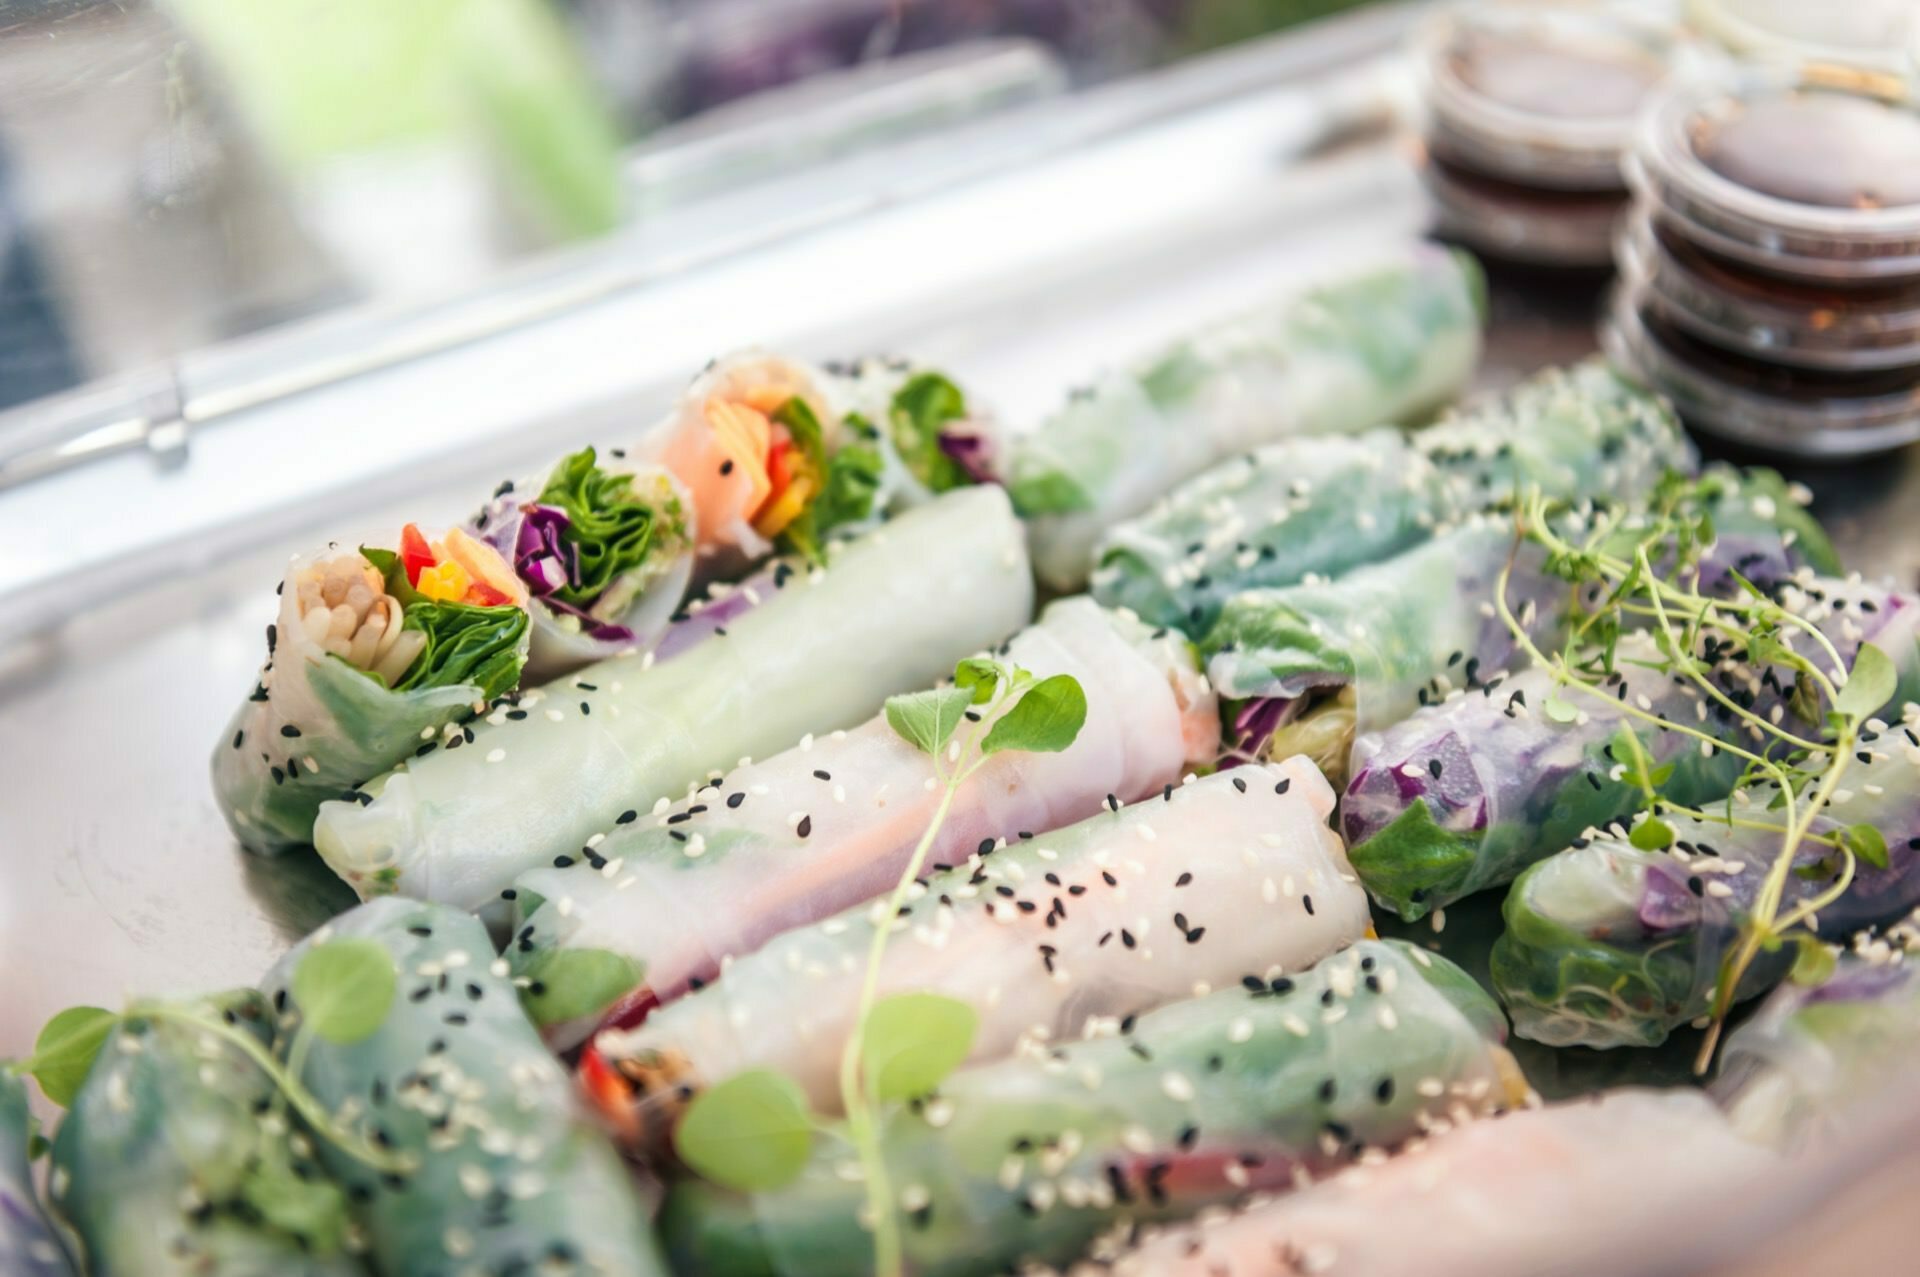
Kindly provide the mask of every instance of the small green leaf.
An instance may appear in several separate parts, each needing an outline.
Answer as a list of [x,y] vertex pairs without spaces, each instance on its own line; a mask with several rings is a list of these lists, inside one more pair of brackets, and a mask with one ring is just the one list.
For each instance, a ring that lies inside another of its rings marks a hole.
[[1670,826],[1658,818],[1650,817],[1634,827],[1629,836],[1629,843],[1636,848],[1646,851],[1663,850],[1673,845],[1675,836]]
[[1832,976],[1838,964],[1833,950],[1812,934],[1797,933],[1791,937],[1798,949],[1788,978],[1795,984],[1805,986],[1819,985]]
[[1044,679],[1027,689],[1008,711],[993,724],[981,746],[983,755],[1012,750],[1028,752],[1060,752],[1069,747],[1077,737],[1086,720],[1087,702],[1080,684],[1072,676],[1061,674]]
[[1846,843],[1857,859],[1874,868],[1883,870],[1889,867],[1888,847],[1881,832],[1872,825],[1861,823],[1847,827],[1844,833]]
[[1648,778],[1653,786],[1657,788],[1664,785],[1671,779],[1675,772],[1676,764],[1669,762],[1653,769]]
[[930,756],[937,756],[963,719],[966,711],[974,702],[975,692],[971,688],[955,686],[890,697],[884,705],[887,721],[897,734]]
[[938,994],[912,993],[892,996],[875,1004],[869,1015],[862,1044],[862,1070],[874,1095],[882,1101],[903,1100],[930,1093],[969,1055],[978,1025],[978,1014],[966,1003]]
[[742,1191],[763,1191],[781,1187],[795,1177],[804,1166],[811,1152],[812,1126],[803,1092],[789,1076],[760,1068],[739,1074],[697,1095],[673,1133],[673,1144],[682,1162],[699,1174],[718,1185]]
[[1863,643],[1857,653],[1846,683],[1840,690],[1834,704],[1835,711],[1857,721],[1870,717],[1894,695],[1898,684],[1898,672],[1893,662],[1881,648],[1869,643]]
[[631,957],[600,948],[581,947],[545,949],[522,969],[529,983],[522,993],[522,1004],[536,1024],[545,1027],[601,1013],[642,983],[645,967]]
[[1572,723],[1577,717],[1578,711],[1572,704],[1557,696],[1546,698],[1542,705],[1542,711],[1549,720],[1559,723]]
[[397,979],[394,960],[385,947],[369,939],[345,938],[326,941],[310,949],[295,968],[290,988],[306,1024],[323,1039],[340,1046],[365,1039],[382,1025],[394,998]]
[[46,1023],[36,1040],[34,1054],[22,1066],[22,1070],[34,1077],[49,1100],[63,1107],[70,1105],[81,1086],[96,1056],[120,1017],[101,1008],[78,1006],[61,1011]]
[[998,683],[1009,676],[1002,663],[987,657],[970,657],[960,662],[955,669],[954,681],[958,687],[971,689],[973,693],[972,704],[984,703],[991,698]]
[[325,1177],[298,1174],[286,1159],[283,1148],[278,1154],[255,1158],[239,1192],[242,1199],[253,1207],[270,1224],[292,1236],[302,1238],[319,1254],[332,1254],[343,1242],[347,1228],[347,1204],[341,1189]]

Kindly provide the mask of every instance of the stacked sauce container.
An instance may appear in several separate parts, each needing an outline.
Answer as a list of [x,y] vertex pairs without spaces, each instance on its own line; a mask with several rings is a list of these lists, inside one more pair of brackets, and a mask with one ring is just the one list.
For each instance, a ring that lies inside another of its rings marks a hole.
[[1671,26],[1628,13],[1576,5],[1502,3],[1473,5],[1443,12],[1424,25],[1413,52],[1426,119],[1419,171],[1433,203],[1438,233],[1491,257],[1528,264],[1603,269],[1610,267],[1615,230],[1630,200],[1620,164],[1641,104],[1670,77],[1680,45]]
[[1601,336],[1609,352],[1668,394],[1694,428],[1746,445],[1804,457],[1862,456],[1920,439],[1920,111],[1904,78],[1864,68],[1817,64],[1747,68],[1668,91],[1643,115],[1625,171],[1637,198],[1616,244],[1621,277]]

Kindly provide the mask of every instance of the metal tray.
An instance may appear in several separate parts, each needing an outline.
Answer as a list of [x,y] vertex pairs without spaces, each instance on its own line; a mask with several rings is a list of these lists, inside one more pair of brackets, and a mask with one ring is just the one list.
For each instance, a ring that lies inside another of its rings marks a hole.
[[[466,514],[482,484],[562,447],[631,436],[662,410],[677,382],[717,350],[754,339],[820,356],[900,349],[949,366],[1011,423],[1032,422],[1089,373],[1173,333],[1423,232],[1428,217],[1403,134],[1389,130],[1317,148],[1348,126],[1383,120],[1403,84],[1400,66],[1366,59],[1399,40],[1394,21],[1333,24],[1339,57],[1290,37],[1273,45],[1274,81],[1201,106],[1177,93],[1165,111],[1136,110],[1124,128],[900,202],[884,201],[748,250],[661,270],[520,327],[247,406],[170,471],[138,451],[0,492],[0,628],[13,639],[0,654],[0,971],[0,1058],[26,1052],[39,1025],[61,1006],[252,982],[289,943],[352,899],[311,854],[252,859],[232,844],[209,794],[205,764],[224,720],[254,674],[280,563],[315,541]],[[1870,464],[1828,471],[1798,468],[1852,567],[1920,583],[1920,448]],[[1488,389],[1592,350],[1599,280],[1495,268]],[[196,523],[181,503],[216,502],[234,485],[257,484],[256,498]],[[1301,65],[1336,68],[1314,81],[1293,80]],[[71,564],[45,560],[71,543]],[[342,466],[342,449],[371,466]],[[1152,97],[1152,81],[1124,91]]]

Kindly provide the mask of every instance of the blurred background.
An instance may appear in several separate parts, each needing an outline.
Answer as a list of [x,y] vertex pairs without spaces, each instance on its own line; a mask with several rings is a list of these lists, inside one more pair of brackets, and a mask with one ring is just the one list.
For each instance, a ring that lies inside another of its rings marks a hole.
[[638,232],[665,212],[740,186],[1035,99],[1102,83],[1354,5],[1360,0],[407,0],[0,0],[0,409],[105,378],[152,369],[197,348],[350,307],[445,298],[483,285],[512,265],[557,247]]

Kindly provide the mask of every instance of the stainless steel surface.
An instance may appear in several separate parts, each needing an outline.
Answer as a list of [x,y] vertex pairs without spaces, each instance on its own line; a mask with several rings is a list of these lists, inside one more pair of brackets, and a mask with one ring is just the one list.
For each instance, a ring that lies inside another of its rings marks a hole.
[[[208,435],[184,471],[157,477],[144,459],[120,458],[0,495],[0,589],[10,613],[36,596],[66,619],[54,630],[14,626],[0,670],[0,967],[11,975],[0,1008],[0,1056],[21,1054],[49,1014],[75,1002],[114,1005],[131,995],[251,982],[292,939],[347,903],[349,896],[310,854],[265,861],[242,856],[226,833],[209,794],[204,765],[224,719],[254,674],[280,564],[316,539],[386,532],[402,519],[443,520],[467,514],[482,483],[559,446],[631,436],[712,352],[755,340],[823,356],[893,347],[948,366],[1011,423],[1031,422],[1091,372],[1172,333],[1420,232],[1427,214],[1402,141],[1376,141],[1294,164],[1277,162],[1315,107],[1299,93],[1269,90],[1121,132],[1056,163],[936,191],[906,206],[868,209],[753,252],[624,290],[600,312],[567,316],[272,402],[272,412]],[[1822,513],[1854,567],[1920,585],[1920,448],[1862,468],[1795,471],[1818,492]],[[1489,387],[1590,351],[1600,288],[1594,279],[1496,272]],[[1723,1230],[1717,1241],[1631,1265],[1614,1256],[1594,1272],[1693,1272],[1741,1237]],[[76,565],[106,592],[82,606],[67,599],[52,563]],[[219,520],[163,522],[161,502],[217,504]],[[1747,1202],[1724,1212],[1726,1230],[1752,1223]],[[1006,254],[980,253],[981,227],[991,225]],[[1783,1193],[1772,1219],[1818,1198]],[[808,307],[793,304],[801,280],[813,280]],[[411,414],[425,443],[396,433]],[[97,523],[114,537],[87,541]]]

